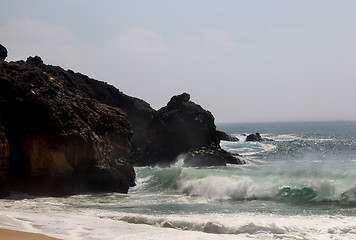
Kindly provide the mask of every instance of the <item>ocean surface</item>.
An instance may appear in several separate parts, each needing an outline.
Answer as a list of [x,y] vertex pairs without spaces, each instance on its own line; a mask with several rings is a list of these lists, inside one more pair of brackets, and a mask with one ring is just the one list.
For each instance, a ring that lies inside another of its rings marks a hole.
[[[81,195],[59,198],[36,198],[14,192],[9,198],[0,200],[0,227],[48,234],[63,239],[232,239],[356,239],[356,121],[348,122],[306,122],[284,123],[242,123],[218,124],[217,128],[239,138],[239,142],[221,142],[221,147],[230,152],[240,154],[247,164],[222,167],[183,168],[183,159],[178,158],[176,164],[170,168],[146,167],[136,168],[137,186],[131,189],[127,195],[114,193]],[[245,142],[246,134],[258,132],[272,141],[260,142]]]

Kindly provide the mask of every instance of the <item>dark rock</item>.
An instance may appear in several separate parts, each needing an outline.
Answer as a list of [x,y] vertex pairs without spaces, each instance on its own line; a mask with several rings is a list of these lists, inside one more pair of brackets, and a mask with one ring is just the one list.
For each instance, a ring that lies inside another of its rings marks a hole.
[[266,141],[273,141],[275,140],[264,138],[262,138],[259,133],[255,133],[257,134],[250,134],[246,137],[246,141],[257,141],[261,142]]
[[78,86],[76,82],[80,82],[75,75],[66,72],[59,68],[45,65],[39,57],[29,58],[26,63],[22,61],[13,63],[0,62],[0,185],[0,189],[5,189],[21,191],[37,195],[63,195],[89,191],[102,191],[127,192],[130,186],[134,186],[135,175],[131,162],[131,128],[126,114],[120,109],[103,104],[82,93],[87,90],[68,86]]
[[10,152],[10,147],[4,131],[5,130],[1,123],[1,118],[0,121],[0,197],[6,196],[9,192],[6,185],[4,183],[6,182],[8,169],[8,160]]
[[36,57],[28,57],[28,60],[27,58],[26,62],[35,66],[40,67],[44,64],[42,59],[38,56],[34,56]]
[[138,162],[139,165],[149,165],[159,163],[173,163],[178,155],[188,152],[191,148],[195,148],[206,145],[212,142],[216,141],[215,136],[215,131],[214,119],[211,113],[205,110],[198,105],[188,100],[190,95],[185,93],[181,95],[172,97],[167,106],[160,109],[148,126],[145,135],[150,145],[144,149],[144,155]]
[[188,102],[190,99],[190,95],[187,93],[183,93],[183,94],[175,96],[172,97],[170,101],[167,105],[168,108],[172,108],[172,109],[176,108],[180,108],[178,107],[183,103]]
[[255,133],[257,134],[250,134],[246,137],[246,141],[261,141],[262,139],[259,133]]
[[184,156],[184,166],[192,167],[207,166],[226,166],[227,163],[232,164],[245,164],[244,160],[243,160],[238,156],[234,156],[230,153],[227,152],[216,145],[212,145],[210,146],[205,146],[197,149],[193,149],[188,152],[189,153]]
[[134,97],[128,96],[113,86],[103,82],[90,78],[89,77],[79,73],[75,73],[71,70],[66,71],[59,67],[49,66],[45,65],[40,58],[36,56],[33,58],[31,57],[27,59],[27,63],[37,66],[42,71],[47,73],[57,79],[61,86],[72,93],[76,94],[78,93],[84,97],[94,99],[99,102],[110,106],[119,108],[125,112],[133,130],[132,141],[135,147],[142,148],[147,144],[146,138],[144,136],[144,132],[148,124],[152,119],[156,111],[151,108],[149,104],[142,100]]
[[6,59],[8,52],[6,48],[2,45],[0,43],[0,61],[4,61]]
[[230,135],[226,133],[221,131],[217,131],[218,138],[221,140],[225,141],[236,142],[240,140],[237,137],[233,136]]
[[198,151],[189,152],[184,159],[184,166],[187,167],[194,167],[213,166],[226,166],[226,160],[222,157],[218,155],[204,152],[197,150]]
[[142,155],[138,158],[137,165],[169,165],[175,162],[178,156],[182,154],[186,154],[186,164],[192,166],[224,165],[229,161],[234,162],[238,161],[230,154],[221,149],[219,145],[220,139],[217,133],[213,115],[209,111],[205,110],[200,106],[189,100],[190,98],[189,94],[185,93],[172,97],[167,106],[160,109],[149,124],[145,134],[149,144],[143,151]]

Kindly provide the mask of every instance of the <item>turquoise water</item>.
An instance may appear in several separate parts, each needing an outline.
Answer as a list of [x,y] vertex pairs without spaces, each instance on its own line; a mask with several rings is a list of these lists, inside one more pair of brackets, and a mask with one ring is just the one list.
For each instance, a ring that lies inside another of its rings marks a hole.
[[[43,198],[19,197],[0,201],[0,208],[21,212],[40,210],[35,214],[51,212],[73,215],[79,213],[98,218],[137,224],[144,224],[153,226],[213,234],[233,234],[242,237],[264,239],[356,239],[356,122],[311,122],[307,123],[280,123],[218,124],[217,128],[239,138],[239,142],[221,142],[221,147],[230,152],[241,154],[246,163],[245,165],[229,165],[225,167],[211,167],[189,168],[183,167],[183,159],[178,158],[176,164],[170,168],[148,167],[135,168],[137,174],[136,187],[130,189],[129,194],[94,194],[74,196],[65,198]],[[262,137],[275,140],[266,142],[244,142],[246,134],[260,132]]]
[[[182,168],[179,163],[169,169],[151,168],[136,168],[139,185],[130,192],[133,194],[149,194],[158,192],[164,196],[189,196],[190,198],[182,203],[154,203],[141,208],[139,211],[149,212],[151,208],[160,213],[175,212],[186,213],[220,212],[263,212],[283,214],[308,214],[312,213],[321,214],[353,214],[356,201],[356,122],[312,122],[308,123],[284,123],[220,124],[217,128],[240,138],[241,142],[221,142],[221,146],[228,151],[241,154],[246,161],[247,165],[230,165],[226,167],[194,168]],[[244,142],[244,133],[254,133],[259,131],[263,137],[274,139],[274,142]],[[195,203],[201,200],[208,201],[205,203]]]

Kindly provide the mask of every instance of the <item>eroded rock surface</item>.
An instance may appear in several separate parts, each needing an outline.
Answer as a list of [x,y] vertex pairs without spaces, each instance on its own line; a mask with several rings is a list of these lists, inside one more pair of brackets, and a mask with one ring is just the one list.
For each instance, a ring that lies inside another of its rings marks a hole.
[[184,93],[180,95],[172,97],[169,103],[164,107],[159,110],[150,123],[145,133],[146,138],[150,144],[144,149],[143,154],[138,160],[137,165],[169,165],[175,162],[180,155],[186,156],[185,160],[185,164],[189,166],[199,166],[226,165],[226,163],[240,163],[237,159],[229,153],[220,148],[220,136],[216,129],[213,115],[208,111],[204,109],[190,100],[190,94]]
[[66,72],[58,67],[46,66],[39,57],[29,58],[27,62],[0,63],[0,119],[1,123],[0,140],[0,177],[2,181],[3,189],[17,190],[39,195],[46,194],[55,195],[72,194],[85,191],[107,191],[126,192],[130,186],[134,186],[135,173],[130,162],[131,152],[131,138],[132,132],[126,113],[119,109],[101,103],[70,87],[71,83],[75,85],[77,80],[71,72],[67,74],[60,74]]

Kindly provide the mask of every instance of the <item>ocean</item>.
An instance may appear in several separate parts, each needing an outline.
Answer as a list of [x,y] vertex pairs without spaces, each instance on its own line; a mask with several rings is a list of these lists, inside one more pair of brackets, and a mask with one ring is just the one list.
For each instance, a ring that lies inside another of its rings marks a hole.
[[[356,121],[340,122],[240,123],[217,124],[217,128],[239,138],[239,142],[221,142],[221,147],[230,152],[240,154],[245,161],[246,165],[229,165],[225,167],[210,167],[188,168],[183,167],[183,159],[178,158],[176,164],[170,168],[148,167],[135,168],[137,176],[137,186],[130,189],[128,194],[111,193],[78,195],[66,197],[44,197],[38,198],[14,192],[10,197],[0,200],[0,227],[41,233],[65,239],[205,239],[356,239]],[[260,132],[262,137],[275,140],[262,142],[245,142],[246,134]]]

